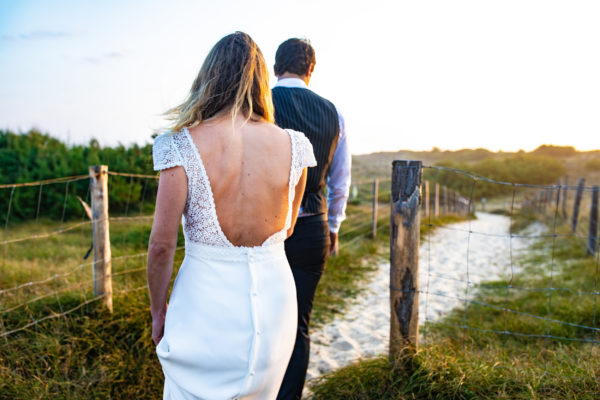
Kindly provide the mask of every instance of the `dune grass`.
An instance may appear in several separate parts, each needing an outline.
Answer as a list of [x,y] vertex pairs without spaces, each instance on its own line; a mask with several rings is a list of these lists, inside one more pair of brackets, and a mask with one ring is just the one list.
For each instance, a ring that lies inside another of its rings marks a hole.
[[[149,330],[148,296],[145,286],[145,250],[151,222],[143,221],[112,221],[111,228],[114,314],[107,313],[98,301],[93,301],[91,258],[82,260],[91,243],[89,223],[57,236],[6,245],[1,264],[0,288],[5,290],[24,284],[20,289],[0,292],[0,333],[13,330],[47,317],[51,318],[0,339],[0,398],[23,399],[158,398],[162,387],[161,369],[155,357]],[[53,231],[63,226],[51,221],[42,220],[18,224],[7,231],[13,239]],[[181,252],[176,256],[181,260]]]
[[[316,400],[355,399],[399,400],[404,399],[595,399],[600,397],[600,352],[599,345],[585,341],[600,341],[598,329],[600,313],[597,307],[597,286],[599,282],[599,261],[597,257],[587,255],[584,240],[571,235],[564,221],[559,221],[555,233],[540,239],[519,262],[520,266],[512,281],[497,281],[483,282],[473,296],[474,303],[469,303],[466,310],[458,308],[439,322],[429,323],[422,329],[420,348],[414,357],[391,363],[386,355],[361,361],[321,377],[311,388]],[[515,218],[513,228],[525,227],[532,219],[531,214]]]

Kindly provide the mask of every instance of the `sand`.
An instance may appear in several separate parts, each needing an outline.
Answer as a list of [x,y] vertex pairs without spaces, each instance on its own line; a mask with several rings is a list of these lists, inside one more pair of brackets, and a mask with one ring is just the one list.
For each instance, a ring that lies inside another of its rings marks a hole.
[[[435,321],[462,303],[459,298],[464,298],[467,280],[473,284],[484,280],[508,278],[519,270],[515,260],[522,251],[532,244],[536,236],[544,232],[544,225],[534,224],[520,235],[529,237],[509,237],[510,218],[504,216],[479,212],[474,220],[440,227],[420,244],[420,289],[425,292],[420,294],[420,324],[426,320]],[[311,332],[311,353],[307,379],[313,379],[327,372],[347,365],[359,359],[387,353],[389,338],[389,278],[390,264],[383,262],[365,285],[366,290],[362,292],[344,314],[335,318],[331,323]],[[469,285],[469,297],[475,289]]]

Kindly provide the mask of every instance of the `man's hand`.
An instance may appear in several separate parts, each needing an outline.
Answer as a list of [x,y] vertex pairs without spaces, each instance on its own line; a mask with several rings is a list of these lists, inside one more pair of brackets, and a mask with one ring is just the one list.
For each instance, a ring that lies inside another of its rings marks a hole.
[[329,233],[330,237],[330,244],[329,253],[330,255],[334,255],[337,254],[338,246],[338,234],[330,231]]

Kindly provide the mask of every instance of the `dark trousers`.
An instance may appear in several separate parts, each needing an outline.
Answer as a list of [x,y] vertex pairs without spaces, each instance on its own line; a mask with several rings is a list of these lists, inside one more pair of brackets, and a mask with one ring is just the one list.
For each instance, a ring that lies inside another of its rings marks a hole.
[[310,349],[309,324],[315,292],[323,271],[328,255],[330,242],[328,225],[325,214],[298,218],[293,234],[285,242],[285,250],[294,278],[296,286],[298,307],[298,324],[296,340],[292,355],[283,380],[277,399],[282,400],[300,400],[304,384],[309,361]]

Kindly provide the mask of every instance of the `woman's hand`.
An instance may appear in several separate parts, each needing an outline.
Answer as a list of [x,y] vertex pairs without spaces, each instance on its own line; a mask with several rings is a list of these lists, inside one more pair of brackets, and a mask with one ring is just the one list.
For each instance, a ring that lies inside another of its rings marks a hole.
[[155,345],[158,345],[164,334],[164,330],[166,313],[166,305],[164,309],[152,315],[152,338]]

